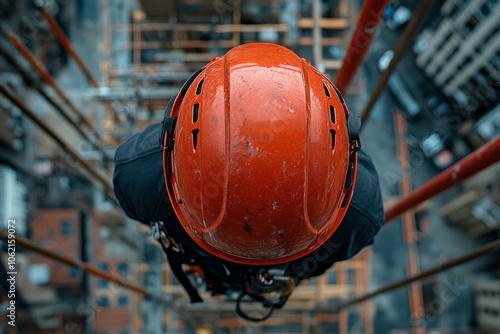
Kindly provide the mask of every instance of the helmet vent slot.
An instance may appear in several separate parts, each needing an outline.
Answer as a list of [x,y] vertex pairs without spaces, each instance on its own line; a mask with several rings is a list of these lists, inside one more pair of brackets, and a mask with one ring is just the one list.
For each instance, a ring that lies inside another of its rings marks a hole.
[[197,104],[194,104],[193,109],[193,123],[196,123],[198,121],[199,115],[199,103],[195,103]]
[[331,136],[332,150],[334,150],[335,144],[335,135],[336,135],[335,131],[331,129],[330,132]]
[[193,131],[192,129],[193,146],[193,150],[196,151],[197,147],[198,139],[199,129],[194,129]]
[[323,87],[326,95],[327,97],[331,97],[330,93],[326,85],[323,83]]
[[196,91],[196,95],[199,95],[202,91],[202,87],[204,80],[203,78],[198,84]]
[[330,119],[332,123],[335,123],[335,110],[333,106],[331,104],[329,108],[330,112]]

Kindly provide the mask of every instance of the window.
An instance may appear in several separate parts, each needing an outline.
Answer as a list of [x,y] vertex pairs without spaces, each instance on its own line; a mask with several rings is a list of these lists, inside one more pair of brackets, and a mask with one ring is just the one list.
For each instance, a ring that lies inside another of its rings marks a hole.
[[107,263],[100,263],[97,265],[101,270],[108,271],[109,271],[109,268]]
[[97,300],[97,306],[104,308],[108,307],[109,305],[109,298],[106,296],[100,296]]
[[64,236],[68,236],[72,234],[73,232],[73,223],[69,221],[65,220],[64,220],[61,225],[62,233]]
[[128,297],[127,295],[122,295],[118,296],[117,302],[119,306],[127,306],[129,302]]
[[478,18],[473,15],[465,25],[465,26],[467,33],[469,33],[475,29],[475,28],[479,23],[479,22]]
[[327,274],[328,284],[337,284],[337,272],[335,271],[329,271]]
[[70,277],[77,277],[81,275],[81,271],[80,268],[74,267],[70,267],[69,272],[70,270]]
[[117,264],[117,269],[120,275],[125,276],[127,274],[128,268],[128,264],[125,262],[121,262]]
[[100,288],[107,288],[109,285],[109,281],[108,281],[104,279],[98,279],[97,282],[97,287]]

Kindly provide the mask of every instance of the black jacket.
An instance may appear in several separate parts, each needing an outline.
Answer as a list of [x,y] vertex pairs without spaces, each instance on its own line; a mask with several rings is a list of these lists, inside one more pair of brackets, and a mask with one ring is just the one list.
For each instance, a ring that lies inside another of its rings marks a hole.
[[[214,268],[216,263],[222,262],[201,249],[186,233],[177,219],[169,202],[163,177],[162,158],[162,149],[159,144],[160,123],[150,126],[140,133],[134,135],[118,148],[115,155],[114,188],[116,196],[125,213],[130,217],[148,225],[150,221],[163,221],[176,241],[193,248],[209,263],[214,264],[203,266],[207,268]],[[374,238],[384,221],[384,215],[377,173],[368,155],[361,150],[358,154],[358,163],[357,178],[353,198],[347,214],[337,230],[329,240],[313,253],[292,262],[288,267],[291,274],[304,278],[320,275],[335,262],[349,259],[355,255],[364,247],[373,243]],[[227,270],[242,272],[245,266],[226,261],[222,261],[226,267],[224,271],[212,274],[219,279],[232,280],[223,273]]]

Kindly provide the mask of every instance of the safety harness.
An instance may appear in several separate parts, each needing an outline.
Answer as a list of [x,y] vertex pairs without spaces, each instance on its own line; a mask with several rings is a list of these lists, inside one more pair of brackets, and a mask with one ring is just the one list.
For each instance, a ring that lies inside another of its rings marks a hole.
[[[212,295],[233,292],[237,292],[236,309],[237,314],[248,321],[262,321],[270,317],[275,309],[279,309],[283,306],[294,289],[300,282],[299,278],[285,275],[289,264],[267,268],[249,267],[240,278],[238,284],[223,285],[214,281],[207,267],[203,262],[203,257],[190,247],[178,243],[168,232],[163,221],[150,222],[153,236],[160,244],[166,255],[173,273],[189,295],[191,303],[197,303],[203,301],[182,266],[189,265],[205,282]],[[245,313],[240,305],[246,302],[257,302],[262,304],[266,310],[265,314],[257,316]],[[222,262],[223,267],[227,269]]]

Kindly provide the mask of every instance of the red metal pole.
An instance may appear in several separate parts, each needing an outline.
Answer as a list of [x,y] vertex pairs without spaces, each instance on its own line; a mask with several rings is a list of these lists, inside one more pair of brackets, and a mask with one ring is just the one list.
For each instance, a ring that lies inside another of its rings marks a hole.
[[80,57],[62,30],[54,19],[43,7],[38,7],[42,15],[46,20],[58,40],[67,52],[71,55],[86,77],[92,87],[98,87],[99,85],[90,72],[90,71],[86,65]]
[[58,95],[68,106],[81,120],[85,124],[89,130],[93,130],[93,126],[89,120],[83,115],[82,115],[57,83],[55,79],[51,76],[47,69],[43,66],[15,34],[10,29],[3,25],[2,31],[13,45],[30,63],[44,80],[55,90]]
[[[42,255],[60,262],[70,266],[78,267],[91,274],[115,283],[135,292],[139,293],[145,296],[150,296],[146,289],[133,285],[122,278],[111,274],[83,261],[62,255],[56,253],[50,250],[40,246],[28,239],[16,235],[15,240],[15,245],[34,251]],[[3,231],[0,231],[0,239],[7,240],[9,236],[7,232]]]
[[464,181],[475,174],[500,161],[500,136],[484,145],[432,179],[420,187],[411,194],[403,198],[385,212],[386,218],[386,224],[399,216],[406,211],[439,194]]
[[[57,39],[68,53],[73,58],[84,74],[88,81],[92,87],[99,87],[99,85],[92,75],[90,71],[87,66],[78,54],[67,37],[54,19],[43,7],[38,7],[41,13],[48,23]],[[114,119],[120,123],[121,121],[116,110],[113,108],[112,104],[107,101],[103,101],[102,103],[109,112],[113,115]]]
[[342,94],[346,95],[348,87],[349,87],[363,60],[365,55],[368,50],[376,30],[385,8],[390,0],[365,0],[363,5],[352,37],[348,46],[344,60],[341,67],[337,73],[333,84],[340,90]]

